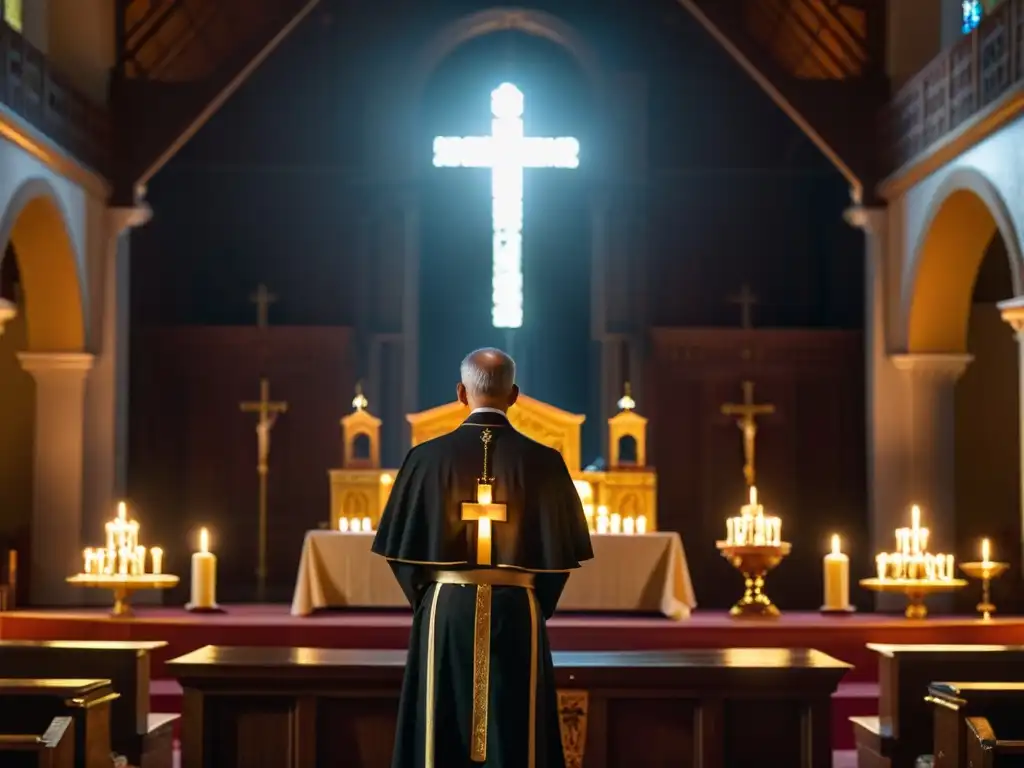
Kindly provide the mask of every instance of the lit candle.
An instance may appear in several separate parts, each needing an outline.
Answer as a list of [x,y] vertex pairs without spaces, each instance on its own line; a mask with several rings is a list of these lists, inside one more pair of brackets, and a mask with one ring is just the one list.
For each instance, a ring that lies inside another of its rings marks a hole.
[[623,532],[628,535],[633,535],[635,531],[635,518],[631,516],[628,516],[623,519]]
[[597,519],[597,534],[608,534],[608,519],[607,515],[599,515]]
[[988,565],[990,562],[990,540],[986,538],[982,540],[981,549],[982,559],[983,565]]
[[610,517],[610,532],[613,534],[620,534],[622,529],[621,524],[621,517],[619,513],[612,513]]
[[128,575],[130,558],[132,553],[128,549],[127,547],[121,547],[118,553],[118,567],[117,565],[118,575],[124,576]]
[[953,578],[955,573],[954,566],[954,557],[951,553],[950,555],[946,555],[946,567],[945,571],[944,578],[948,580]]
[[372,532],[372,523],[370,517],[367,516],[363,518],[362,525],[362,530],[365,532]]
[[135,548],[132,566],[133,575],[142,575],[145,571],[145,560],[146,548],[140,545]]
[[350,531],[354,533],[359,533],[361,530],[361,522],[359,518],[353,518],[350,523]]
[[886,553],[876,555],[877,579],[882,580],[886,579],[887,569],[887,563],[888,559]]
[[83,574],[93,574],[95,566],[95,554],[93,548],[86,548],[83,553],[84,561],[84,565]]
[[731,517],[727,519],[727,545],[735,545],[735,519]]
[[645,515],[641,515],[637,517],[636,526],[636,533],[642,535],[647,533],[647,519]]
[[834,534],[831,538],[831,552],[824,557],[824,608],[830,610],[846,610],[849,605],[849,557],[840,551],[840,536]]
[[159,547],[152,547],[150,553],[152,564],[152,572],[154,575],[158,575],[162,573],[163,550]]
[[340,532],[348,532],[349,528],[349,522],[348,518],[343,517],[339,519],[338,527]]
[[758,495],[756,486],[751,486],[749,490],[749,505],[752,507],[756,507],[758,504]]
[[95,562],[95,573],[98,575],[105,575],[108,571],[108,558],[109,550],[101,549],[94,552]]
[[199,542],[199,551],[194,553],[191,560],[191,599],[190,608],[208,609],[216,607],[216,556],[209,551],[209,536],[206,527],[200,529]]

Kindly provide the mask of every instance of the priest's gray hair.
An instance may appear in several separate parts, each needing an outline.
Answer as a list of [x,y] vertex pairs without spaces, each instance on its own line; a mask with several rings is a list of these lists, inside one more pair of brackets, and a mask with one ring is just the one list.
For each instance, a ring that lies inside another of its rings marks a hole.
[[483,348],[472,352],[463,359],[460,368],[461,381],[471,396],[487,398],[501,398],[510,394],[515,383],[516,364],[510,355],[496,348]]

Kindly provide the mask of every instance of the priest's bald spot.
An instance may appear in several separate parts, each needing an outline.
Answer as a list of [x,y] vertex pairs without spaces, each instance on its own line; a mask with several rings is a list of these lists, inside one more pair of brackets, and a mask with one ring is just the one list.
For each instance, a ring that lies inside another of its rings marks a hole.
[[511,356],[501,350],[494,348],[483,348],[472,352],[464,358],[460,367],[461,381],[468,392],[474,397],[493,398],[501,398],[509,395],[515,383],[516,364]]

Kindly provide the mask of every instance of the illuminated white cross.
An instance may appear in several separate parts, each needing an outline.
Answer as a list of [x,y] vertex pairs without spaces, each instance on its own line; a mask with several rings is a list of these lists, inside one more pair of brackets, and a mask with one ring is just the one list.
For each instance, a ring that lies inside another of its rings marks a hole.
[[523,228],[523,168],[577,168],[579,164],[579,141],[574,138],[525,137],[523,125],[524,95],[514,84],[503,83],[491,93],[492,129],[491,136],[439,137],[434,138],[434,166],[439,167],[473,167],[492,168],[493,271],[492,284],[492,319],[494,327],[514,329],[523,326],[522,232]]

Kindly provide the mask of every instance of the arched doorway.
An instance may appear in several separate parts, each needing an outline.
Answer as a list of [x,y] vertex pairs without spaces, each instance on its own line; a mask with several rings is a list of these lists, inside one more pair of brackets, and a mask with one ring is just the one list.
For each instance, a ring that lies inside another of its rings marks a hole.
[[[1020,240],[999,194],[983,176],[968,170],[953,174],[940,189],[917,254],[915,278],[908,293],[907,346],[911,355],[971,361],[958,377],[954,371],[945,386],[952,387],[952,435],[935,431],[936,438],[952,439],[952,496],[955,513],[955,546],[960,558],[980,554],[980,539],[990,537],[999,557],[1013,561],[1015,570],[1020,568],[1021,521],[1018,348],[1012,333],[1003,320],[997,303],[1020,294]],[[973,605],[970,595],[963,595],[961,608],[968,609]],[[913,384],[922,387],[944,386],[933,381]],[[937,399],[929,402],[940,405],[950,400]],[[915,414],[915,418],[926,419],[930,414]],[[1008,590],[1004,602],[1015,590]]]
[[[19,598],[23,600],[31,584],[33,567],[32,547],[33,515],[39,485],[46,479],[39,476],[41,458],[50,454],[39,450],[37,394],[41,386],[63,386],[48,373],[51,364],[83,362],[86,332],[78,259],[56,194],[46,182],[34,180],[26,182],[13,196],[0,223],[0,238],[4,247],[0,271],[0,296],[14,303],[18,314],[4,326],[0,342],[0,422],[5,425],[0,434],[0,551],[18,550],[20,562]],[[64,425],[69,435],[80,434],[81,424]],[[58,409],[48,409],[56,419],[65,417]],[[54,446],[58,456],[65,446]],[[87,364],[78,377],[83,379]]]

